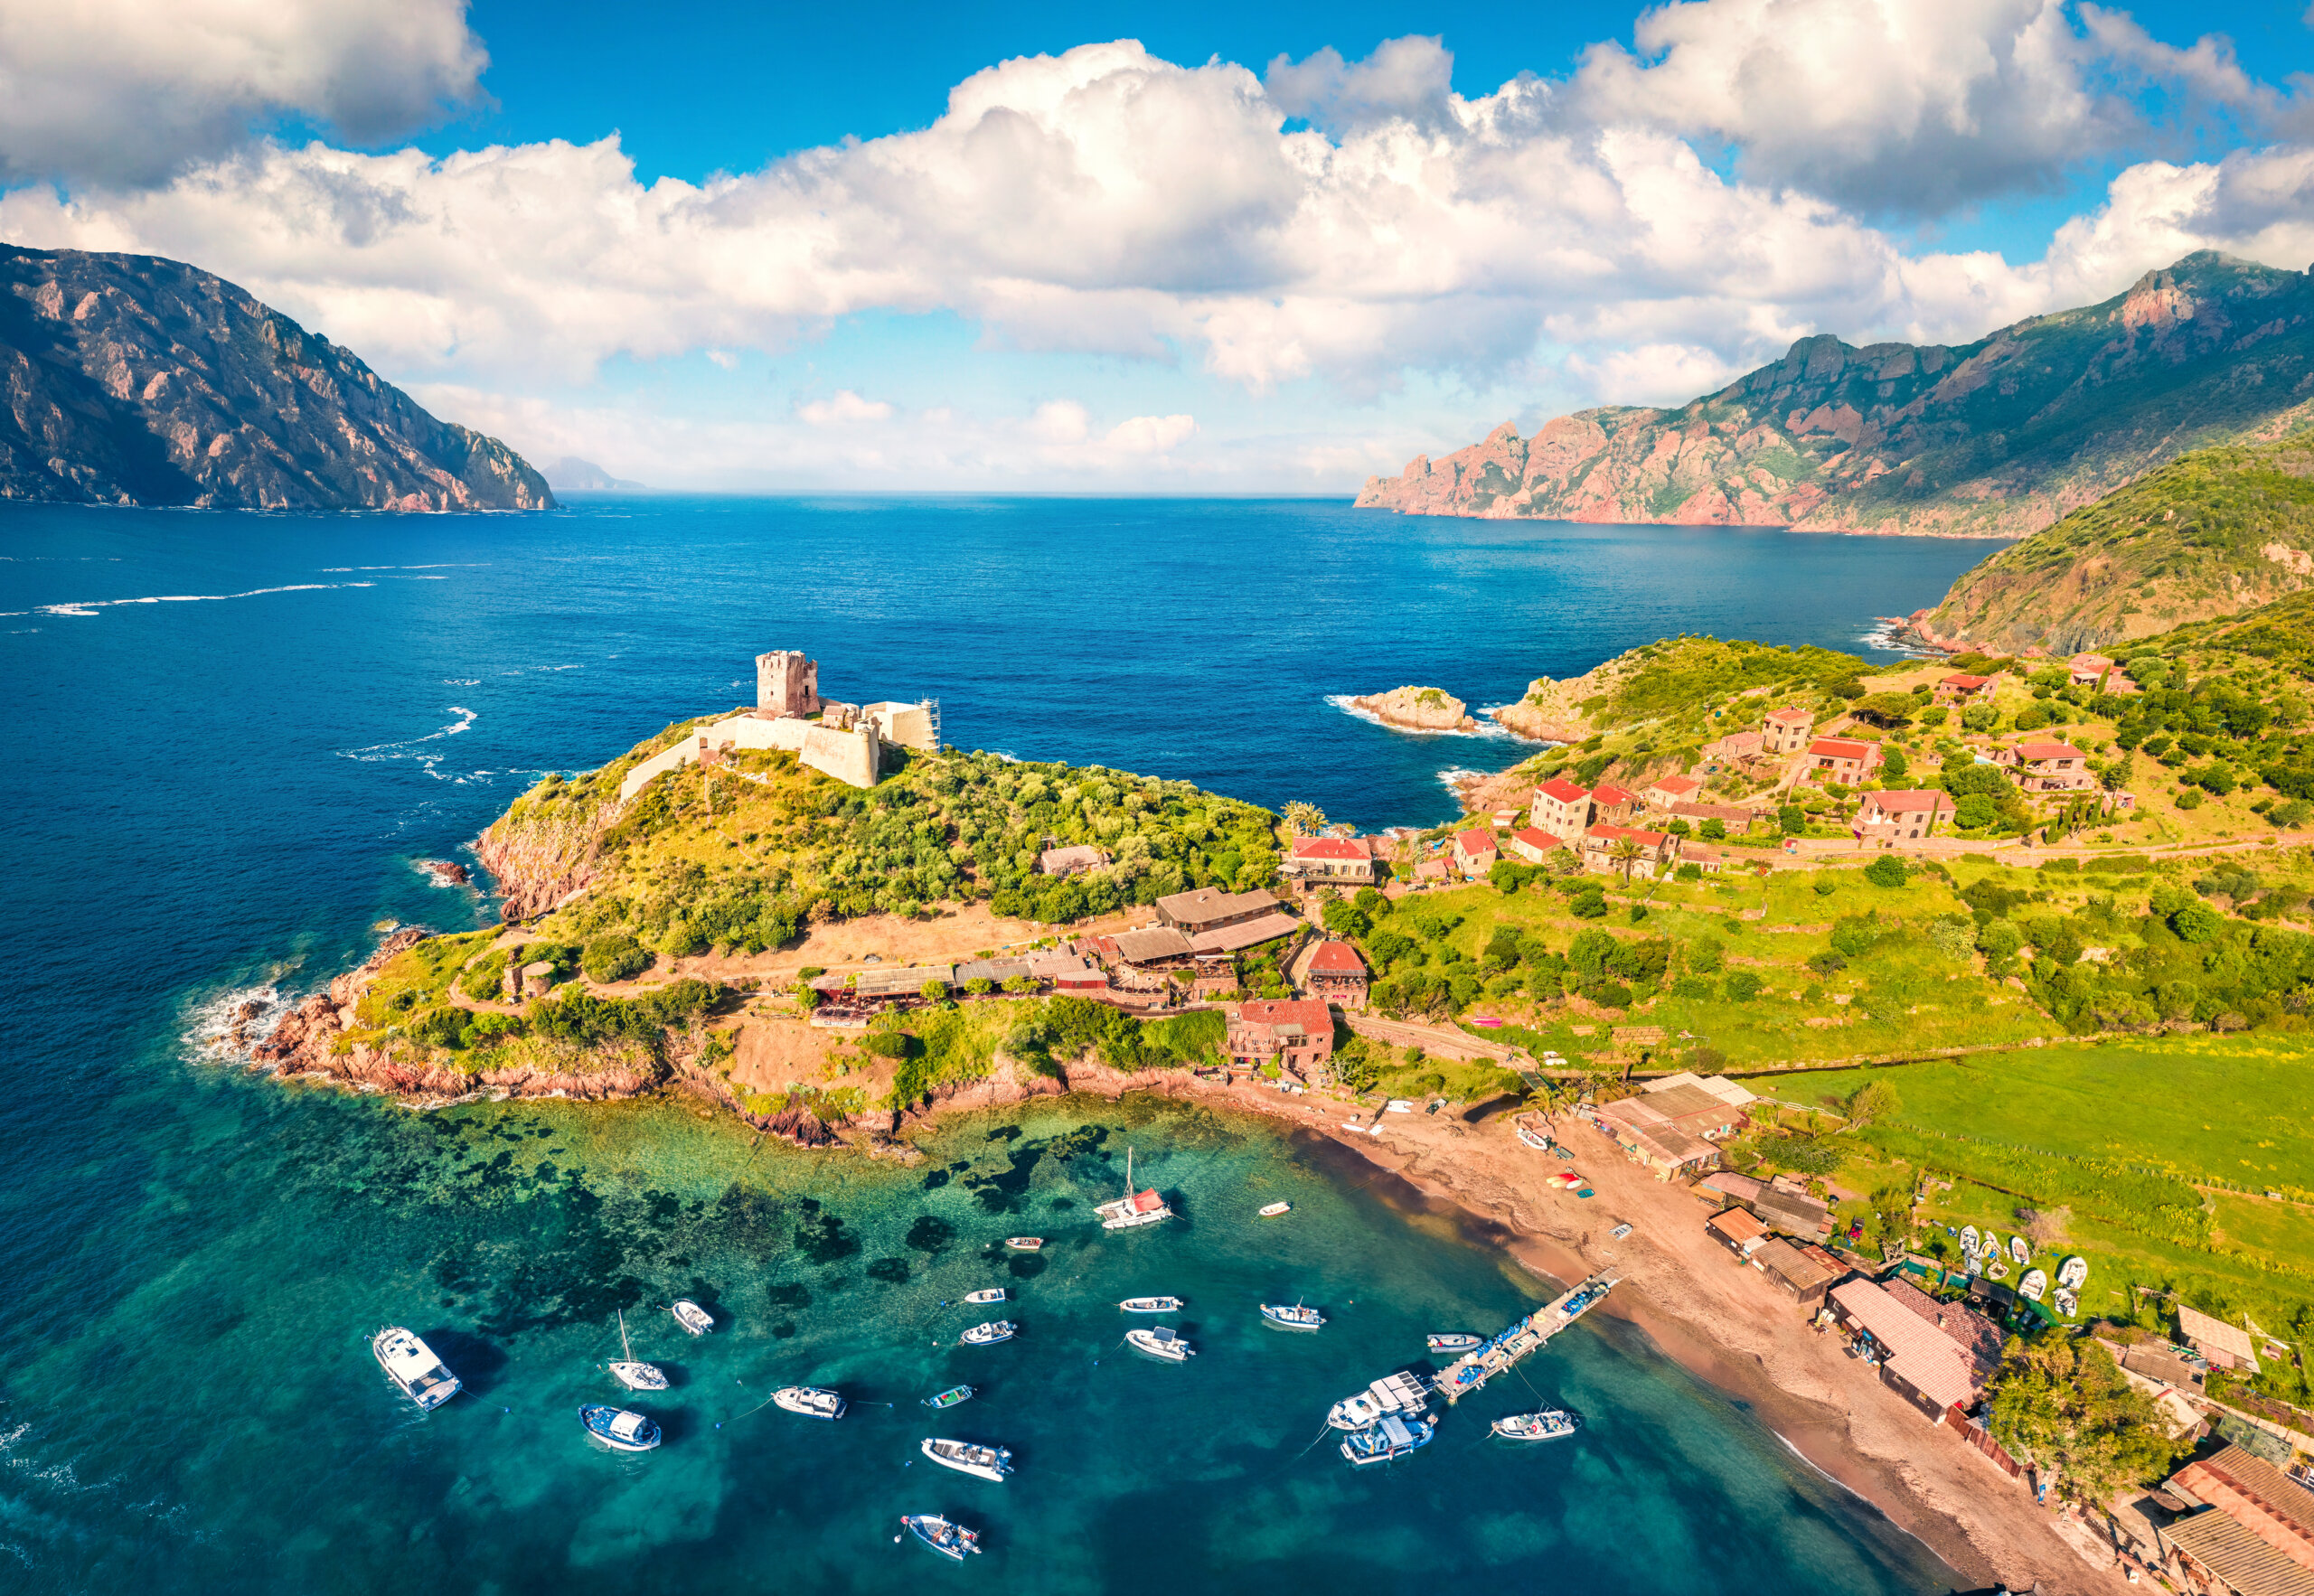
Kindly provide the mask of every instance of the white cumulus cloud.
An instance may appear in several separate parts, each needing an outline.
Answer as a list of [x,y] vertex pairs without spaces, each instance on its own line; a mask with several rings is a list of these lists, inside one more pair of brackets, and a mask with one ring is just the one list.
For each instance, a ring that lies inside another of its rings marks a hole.
[[812,426],[871,423],[883,422],[894,413],[890,403],[866,399],[852,390],[843,389],[829,399],[806,402],[796,406],[797,418]]

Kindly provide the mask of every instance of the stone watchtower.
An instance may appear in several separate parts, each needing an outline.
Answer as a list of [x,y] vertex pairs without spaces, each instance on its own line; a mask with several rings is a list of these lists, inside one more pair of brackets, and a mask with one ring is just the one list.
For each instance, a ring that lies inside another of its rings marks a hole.
[[819,713],[821,702],[817,690],[817,663],[797,651],[776,651],[757,655],[758,718],[806,718]]

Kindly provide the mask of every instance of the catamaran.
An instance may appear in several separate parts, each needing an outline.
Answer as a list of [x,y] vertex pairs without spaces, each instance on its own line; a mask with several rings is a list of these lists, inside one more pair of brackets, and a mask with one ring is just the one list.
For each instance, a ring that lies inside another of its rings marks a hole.
[[996,1287],[979,1290],[966,1294],[962,1300],[963,1303],[977,1305],[981,1304],[1002,1303],[1008,1300],[1008,1292],[1005,1288]]
[[584,1427],[591,1435],[615,1450],[631,1452],[644,1452],[659,1446],[662,1439],[659,1426],[643,1413],[591,1404],[578,1410]]
[[1281,1328],[1312,1330],[1322,1328],[1326,1321],[1322,1312],[1298,1302],[1291,1305],[1278,1304],[1260,1304],[1259,1310],[1265,1320]]
[[1095,1211],[1101,1218],[1104,1229],[1112,1231],[1143,1226],[1169,1219],[1174,1216],[1161,1195],[1153,1188],[1136,1192],[1133,1188],[1133,1165],[1134,1150],[1129,1146],[1127,1177],[1124,1196],[1119,1199],[1097,1206]]
[[1389,1462],[1429,1443],[1434,1435],[1434,1425],[1425,1418],[1404,1419],[1390,1413],[1371,1427],[1349,1435],[1340,1445],[1341,1455],[1355,1468]]
[[1491,1427],[1493,1432],[1507,1439],[1530,1441],[1556,1439],[1574,1433],[1580,1426],[1580,1419],[1565,1410],[1544,1410],[1539,1412],[1510,1415],[1495,1420]]
[[1195,1354],[1193,1348],[1170,1328],[1159,1327],[1152,1328],[1135,1328],[1127,1332],[1124,1340],[1135,1349],[1162,1361],[1184,1362]]
[[965,1528],[938,1515],[905,1516],[900,1521],[904,1530],[927,1547],[954,1561],[962,1562],[966,1555],[981,1552],[978,1533]]
[[1012,1338],[1017,1328],[1010,1321],[993,1321],[976,1326],[964,1331],[960,1338],[961,1345],[969,1346],[984,1346],[997,1344]]
[[381,1328],[372,1338],[373,1355],[396,1385],[422,1410],[430,1412],[461,1390],[461,1384],[419,1337],[403,1327],[390,1326]]
[[1130,1313],[1167,1313],[1180,1310],[1185,1305],[1181,1298],[1171,1296],[1148,1296],[1124,1299],[1118,1305],[1121,1310]]
[[832,1389],[804,1386],[790,1386],[778,1389],[772,1395],[772,1402],[785,1410],[806,1416],[832,1422],[842,1416],[848,1405],[841,1394]]
[[628,1338],[624,1326],[623,1310],[619,1311],[618,1320],[622,1342],[622,1360],[608,1365],[609,1373],[628,1389],[655,1391],[668,1389],[669,1382],[664,1373],[652,1364],[633,1359]]
[[928,1438],[921,1442],[920,1450],[924,1456],[947,1468],[995,1482],[1001,1482],[1012,1471],[1010,1450],[977,1445],[955,1440]]
[[715,1322],[712,1317],[698,1305],[687,1300],[678,1300],[672,1304],[671,1312],[679,1324],[693,1336],[703,1336],[710,1332]]

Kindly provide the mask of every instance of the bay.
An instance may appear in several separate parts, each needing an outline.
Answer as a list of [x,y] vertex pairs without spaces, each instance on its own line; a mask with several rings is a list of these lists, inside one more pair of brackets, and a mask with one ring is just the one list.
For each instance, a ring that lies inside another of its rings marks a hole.
[[[1912,1591],[1948,1582],[1927,1554],[1786,1457],[1772,1435],[1610,1323],[1563,1338],[1528,1376],[1592,1420],[1574,1441],[1506,1452],[1461,1413],[1422,1456],[1381,1474],[1351,1476],[1313,1433],[1336,1396],[1418,1356],[1425,1329],[1495,1328],[1547,1291],[1438,1221],[1400,1214],[1324,1157],[1253,1125],[1155,1104],[1078,1104],[940,1130],[920,1169],[765,1148],[679,1105],[494,1105],[429,1116],[220,1071],[192,1043],[254,985],[309,988],[362,954],[379,923],[481,924],[487,901],[429,887],[409,861],[455,850],[540,771],[599,764],[673,718],[749,699],[755,652],[803,647],[834,698],[938,697],[951,743],[1182,777],[1270,806],[1303,797],[1361,825],[1434,821],[1453,812],[1442,770],[1500,767],[1529,750],[1508,737],[1411,738],[1351,718],[1328,699],[1416,681],[1484,704],[1681,630],[1858,648],[1873,616],[1930,603],[1984,545],[1755,532],[1398,520],[1307,502],[601,499],[551,516],[422,520],[0,508],[0,643],[18,756],[0,769],[12,891],[0,899],[7,1291],[0,1294],[0,1554],[37,1590],[710,1589],[882,1590],[929,1576],[1071,1592],[1328,1582],[1352,1591],[1423,1590],[1456,1573],[1605,1590]],[[949,1301],[983,1277],[989,1238],[1032,1224],[1068,1237],[1021,1291],[1022,1340],[983,1352],[992,1389],[946,1422],[1021,1451],[1012,1484],[924,1479],[917,1397],[970,1373]],[[589,1450],[574,1408],[613,1394],[600,1372],[621,1303],[681,1373],[661,1453],[630,1460]],[[435,1337],[473,1390],[424,1419],[391,1396],[363,1343],[387,1319]],[[1164,1235],[1102,1239],[1083,1219],[1128,1140],[1190,1215]],[[1202,1356],[1183,1369],[1143,1365],[1115,1347],[1116,1297],[1172,1290]],[[930,1505],[988,1527],[992,1551],[966,1572],[889,1543],[894,1516]],[[864,1405],[832,1428],[756,1405],[787,1379],[839,1382]],[[1251,1304],[1304,1293],[1337,1317],[1314,1338],[1266,1330]],[[719,1305],[726,1333],[682,1345],[662,1306],[685,1291]],[[1297,1206],[1275,1229],[1241,1218],[1274,1191]],[[927,1214],[955,1231],[933,1252],[907,1241]],[[1075,1158],[1050,1150],[1076,1131],[1107,1133]]]

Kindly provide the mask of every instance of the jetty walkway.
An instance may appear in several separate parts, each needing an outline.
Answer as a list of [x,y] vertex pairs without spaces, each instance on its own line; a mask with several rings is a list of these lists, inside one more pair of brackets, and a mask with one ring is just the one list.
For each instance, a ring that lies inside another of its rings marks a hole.
[[1618,1279],[1604,1272],[1591,1276],[1447,1367],[1437,1378],[1436,1394],[1450,1405],[1482,1388],[1487,1382],[1545,1344],[1606,1296]]

